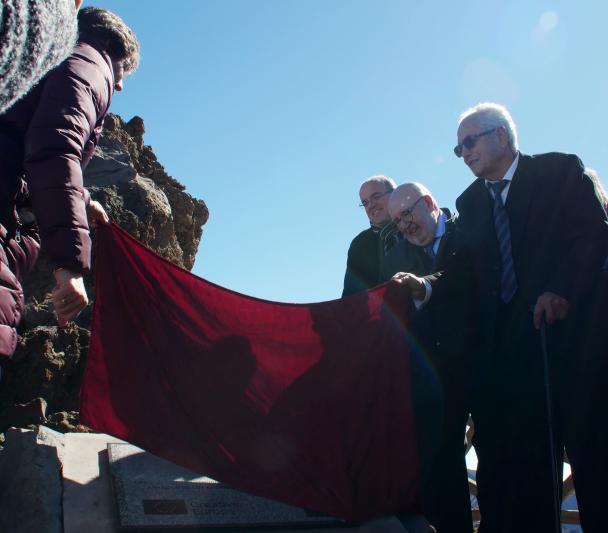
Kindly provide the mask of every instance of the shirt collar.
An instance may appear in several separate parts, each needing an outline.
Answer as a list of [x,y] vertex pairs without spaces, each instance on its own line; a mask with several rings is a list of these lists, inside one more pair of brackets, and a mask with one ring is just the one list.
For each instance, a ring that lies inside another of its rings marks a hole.
[[441,212],[438,218],[435,233],[435,239],[441,238],[444,235],[445,231],[445,225],[447,218],[445,214],[446,213]]
[[[512,180],[517,168],[519,160],[519,152],[517,152],[515,157],[513,161],[507,171],[503,177],[501,181],[512,181]],[[489,180],[484,180],[486,184],[486,185],[494,182]]]

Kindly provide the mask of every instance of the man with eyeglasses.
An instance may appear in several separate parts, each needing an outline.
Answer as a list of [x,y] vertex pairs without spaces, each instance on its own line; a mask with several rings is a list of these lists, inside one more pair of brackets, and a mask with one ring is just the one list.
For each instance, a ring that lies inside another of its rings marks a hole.
[[[390,196],[389,211],[392,220],[409,244],[410,251],[404,255],[401,250],[402,242],[388,253],[384,267],[386,276],[394,273],[393,280],[409,286],[417,308],[412,314],[411,333],[415,346],[422,348],[439,380],[442,392],[443,424],[438,446],[432,460],[430,474],[426,476],[423,491],[426,517],[441,533],[471,533],[473,529],[465,456],[464,440],[469,412],[473,354],[478,342],[477,321],[473,319],[472,310],[468,304],[471,295],[473,282],[455,219],[447,209],[441,209],[429,190],[421,183],[407,183],[396,188]],[[443,277],[442,272],[450,272],[449,276]]]
[[352,241],[348,251],[346,272],[344,278],[343,297],[370,289],[381,282],[381,266],[384,255],[401,239],[399,233],[395,226],[391,224],[388,212],[388,201],[390,193],[395,189],[396,185],[392,178],[380,174],[367,179],[361,184],[359,193],[360,205],[365,211],[371,226],[357,235]]
[[[578,435],[571,431],[573,417],[585,415],[571,412],[567,383],[582,371],[576,334],[581,328],[580,318],[591,297],[593,282],[599,274],[608,244],[608,224],[596,190],[578,157],[557,152],[532,156],[519,153],[516,126],[505,106],[485,102],[465,111],[459,119],[455,152],[477,178],[457,199],[458,226],[466,241],[476,290],[471,294],[483,336],[484,352],[474,361],[473,414],[475,426],[474,443],[478,458],[477,482],[482,520],[480,533],[515,531],[556,532],[560,502],[556,490],[561,481],[564,443],[572,465],[577,494],[586,495],[591,487],[606,494],[605,482],[596,477]],[[601,513],[585,497],[577,498],[585,532],[601,530]],[[548,372],[544,361],[547,353]]]

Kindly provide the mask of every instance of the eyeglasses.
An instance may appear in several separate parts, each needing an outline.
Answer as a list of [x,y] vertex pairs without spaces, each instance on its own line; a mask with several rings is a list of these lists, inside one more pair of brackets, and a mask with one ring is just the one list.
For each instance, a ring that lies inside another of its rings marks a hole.
[[420,196],[414,203],[411,207],[400,212],[399,216],[393,218],[393,222],[398,225],[403,221],[407,223],[411,222],[412,215],[414,210],[416,206],[425,196]]
[[363,200],[359,205],[361,207],[365,208],[369,206],[371,202],[375,202],[377,201],[382,197],[392,192],[392,190],[388,190],[384,192],[377,192],[371,195],[367,200]]
[[464,147],[470,150],[474,147],[476,143],[479,138],[494,132],[498,128],[493,128],[483,132],[466,136],[461,143],[454,147],[454,152],[457,157],[462,157],[463,146]]

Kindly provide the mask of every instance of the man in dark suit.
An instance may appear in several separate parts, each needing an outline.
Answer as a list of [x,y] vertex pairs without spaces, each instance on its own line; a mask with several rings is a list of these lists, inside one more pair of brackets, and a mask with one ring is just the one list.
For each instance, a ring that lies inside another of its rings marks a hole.
[[352,241],[348,251],[347,264],[344,280],[343,297],[372,288],[380,283],[381,265],[384,256],[400,239],[399,232],[391,222],[388,212],[388,202],[389,196],[396,186],[394,180],[387,176],[377,175],[367,179],[361,184],[359,194],[361,205],[365,211],[370,223],[370,227],[358,234]]
[[[405,248],[405,243],[399,243],[386,255],[383,274],[412,287],[418,310],[412,314],[411,330],[415,345],[421,349],[430,363],[440,382],[443,396],[443,421],[442,430],[429,474],[424,483],[425,514],[439,533],[469,533],[473,530],[465,458],[465,434],[470,406],[471,369],[473,353],[477,342],[476,333],[477,324],[473,319],[467,302],[470,297],[472,281],[455,219],[447,209],[441,209],[427,188],[418,183],[407,183],[396,188],[389,199],[389,213],[409,246]],[[425,275],[435,286],[433,292],[422,289],[425,280],[419,277]],[[450,271],[450,276],[442,279],[442,271]],[[448,282],[438,284],[440,279]]]
[[[482,518],[480,533],[522,531],[555,532],[559,501],[554,495],[556,486],[561,485],[562,459],[564,442],[572,465],[577,492],[587,493],[581,483],[595,483],[588,478],[577,480],[577,467],[585,461],[585,451],[575,444],[577,436],[568,431],[567,391],[569,378],[578,371],[577,337],[593,283],[600,271],[608,243],[606,215],[593,184],[577,156],[558,153],[528,156],[519,152],[515,124],[505,107],[495,104],[479,104],[461,115],[457,135],[458,143],[454,150],[477,178],[457,199],[458,223],[467,243],[476,290],[472,297],[479,312],[478,318],[484,339],[484,350],[474,363],[473,414],[475,425],[474,443],[478,458],[477,480]],[[582,520],[588,519],[585,531],[599,531],[600,526],[586,510],[586,502],[579,498]],[[541,338],[544,334],[543,319],[547,323],[548,372],[545,367]]]

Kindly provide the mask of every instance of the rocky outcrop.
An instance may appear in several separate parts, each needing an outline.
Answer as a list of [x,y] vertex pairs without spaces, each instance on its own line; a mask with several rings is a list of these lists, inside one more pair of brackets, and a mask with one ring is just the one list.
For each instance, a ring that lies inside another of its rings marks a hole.
[[[84,175],[85,184],[93,197],[104,206],[111,219],[145,244],[170,261],[189,270],[193,267],[196,253],[202,236],[202,227],[209,217],[206,204],[187,193],[184,186],[166,172],[150,147],[144,144],[144,121],[137,116],[125,123],[119,116],[110,114],[106,118],[102,139]],[[14,357],[3,365],[0,387],[0,433],[10,426],[31,427],[42,422],[61,431],[77,431],[87,429],[77,425],[78,393],[85,364],[90,335],[91,305],[73,323],[64,329],[56,326],[49,295],[54,283],[49,264],[42,258],[24,282],[24,289],[27,299],[26,311],[20,329],[21,336]],[[85,278],[88,294],[94,298],[93,273]]]
[[136,117],[126,124],[117,115],[109,115],[105,122],[104,136],[96,153],[86,170],[85,182],[93,197],[101,202],[106,207],[111,218],[137,238],[171,261],[189,270],[193,267],[195,256],[202,234],[202,227],[208,219],[208,211],[204,202],[191,197],[180,183],[168,174],[159,162],[151,148],[143,143],[144,126],[142,118]]

